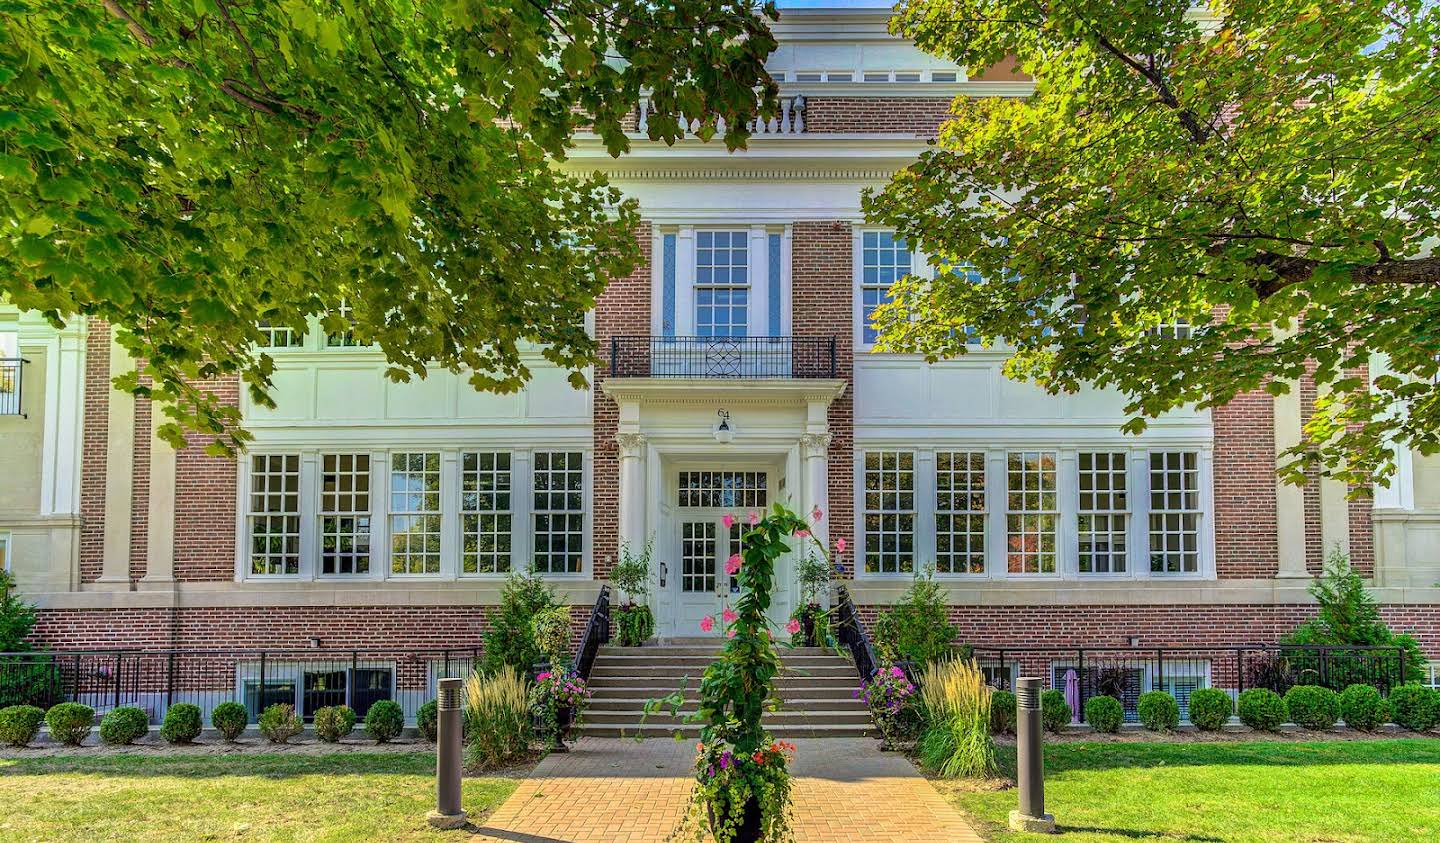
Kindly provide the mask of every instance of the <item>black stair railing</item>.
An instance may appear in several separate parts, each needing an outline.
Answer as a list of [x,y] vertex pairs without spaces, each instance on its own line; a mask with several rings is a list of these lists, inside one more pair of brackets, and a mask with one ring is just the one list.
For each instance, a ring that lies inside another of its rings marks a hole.
[[837,619],[837,640],[848,649],[862,682],[869,682],[876,671],[876,660],[871,642],[847,589],[840,585],[837,589],[838,604],[836,609]]
[[602,585],[573,660],[573,671],[588,682],[600,647],[609,641],[610,631],[610,585]]

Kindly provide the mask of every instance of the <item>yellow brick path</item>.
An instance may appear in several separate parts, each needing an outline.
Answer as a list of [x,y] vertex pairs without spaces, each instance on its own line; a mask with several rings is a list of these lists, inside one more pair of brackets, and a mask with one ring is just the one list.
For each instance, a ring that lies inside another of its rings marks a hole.
[[[682,822],[688,802],[693,743],[661,738],[641,741],[583,737],[569,754],[549,755],[487,821],[473,841],[524,843],[659,843],[670,839]],[[870,739],[799,739],[794,763],[795,843],[981,843],[975,831],[901,755],[878,752],[878,743]]]

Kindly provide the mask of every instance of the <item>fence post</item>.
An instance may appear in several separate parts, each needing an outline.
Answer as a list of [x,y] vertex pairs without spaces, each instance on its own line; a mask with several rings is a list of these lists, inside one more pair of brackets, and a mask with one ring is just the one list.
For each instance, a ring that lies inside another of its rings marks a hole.
[[1244,677],[1243,652],[1241,648],[1237,648],[1235,652],[1237,661],[1236,663],[1237,677],[1237,696],[1245,690],[1244,685]]
[[267,659],[267,652],[262,650],[260,654],[260,660],[259,683],[257,691],[256,718],[257,724],[259,719],[259,715],[263,713],[264,708],[265,696],[266,663]]
[[167,682],[166,709],[167,713],[173,704],[175,657],[175,653],[172,649],[168,654],[167,661]]
[[72,677],[72,688],[71,701],[75,702],[79,702],[80,668],[80,655],[77,653],[72,659],[73,664]]
[[358,672],[358,651],[352,650],[351,667],[349,676],[347,677],[346,688],[347,699],[346,703],[353,711],[355,707],[354,697],[355,695],[355,678]]
[[114,682],[113,701],[112,708],[117,708],[120,706],[121,686],[121,677],[123,661],[123,652],[117,652],[115,656],[114,674],[115,684]]
[[1157,647],[1156,654],[1157,661],[1156,668],[1156,674],[1157,686],[1152,690],[1164,690],[1163,655],[1163,649]]
[[1086,701],[1085,660],[1085,648],[1079,648],[1077,652],[1077,706],[1079,710],[1072,713],[1072,721],[1082,723],[1084,707]]
[[1321,647],[1319,650],[1319,679],[1321,687],[1328,687],[1328,647]]

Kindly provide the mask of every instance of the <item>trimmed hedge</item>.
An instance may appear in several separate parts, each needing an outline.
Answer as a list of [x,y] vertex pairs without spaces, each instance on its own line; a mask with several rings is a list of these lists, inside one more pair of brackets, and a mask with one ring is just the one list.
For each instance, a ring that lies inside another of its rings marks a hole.
[[220,733],[223,739],[229,742],[235,741],[245,730],[248,720],[248,712],[243,704],[232,701],[219,704],[212,710],[211,717],[212,726]]
[[1288,711],[1284,699],[1273,691],[1261,688],[1253,688],[1240,693],[1236,710],[1240,719],[1246,725],[1258,731],[1278,732],[1282,724],[1288,719]]
[[1394,720],[1397,724],[1414,731],[1424,732],[1435,726],[1440,719],[1440,692],[1414,684],[1408,684],[1393,689],[1388,697]]
[[1072,721],[1073,713],[1060,690],[1051,689],[1042,692],[1041,697],[1042,722],[1045,730],[1057,733]]
[[1084,707],[1084,718],[1097,732],[1108,733],[1117,733],[1124,718],[1124,711],[1121,701],[1111,696],[1102,695],[1093,697],[1086,701]]
[[1341,717],[1349,728],[1370,733],[1377,730],[1390,719],[1390,706],[1375,687],[1367,684],[1353,684],[1344,690],[1340,696]]
[[1333,728],[1341,715],[1340,695],[1328,688],[1308,685],[1297,685],[1289,689],[1285,696],[1286,708],[1292,721],[1303,727],[1314,730],[1327,730]]
[[171,706],[167,711],[160,730],[161,737],[168,742],[174,744],[190,744],[199,736],[203,728],[201,708],[191,703],[178,703]]
[[103,716],[99,729],[99,734],[102,741],[111,745],[129,745],[149,732],[149,715],[144,711],[134,706],[123,706],[114,709]]
[[404,727],[404,718],[403,711],[397,702],[383,699],[373,704],[367,713],[365,720],[365,732],[378,743],[386,743],[400,735]]
[[1139,695],[1137,706],[1137,712],[1140,722],[1149,730],[1160,732],[1172,732],[1178,727],[1180,719],[1180,711],[1178,703],[1172,695],[1165,691],[1155,690]]
[[25,747],[36,737],[45,718],[45,710],[29,705],[16,705],[0,709],[0,742],[13,747]]
[[313,729],[317,737],[322,741],[330,743],[337,743],[352,732],[357,721],[357,716],[353,710],[345,705],[340,705],[320,708],[314,713]]
[[271,743],[287,744],[289,739],[302,733],[304,726],[300,717],[296,715],[294,706],[290,704],[275,704],[265,708],[258,721],[259,730]]
[[997,690],[992,693],[991,702],[991,734],[1014,734],[1016,726],[1017,704],[1014,692],[1001,690]]
[[1190,722],[1198,729],[1204,731],[1217,731],[1222,729],[1234,712],[1234,703],[1227,692],[1218,688],[1203,688],[1191,693],[1188,703],[1188,711]]
[[79,746],[91,732],[94,724],[94,711],[91,707],[78,703],[66,702],[57,704],[49,709],[45,718],[52,739],[71,746]]
[[438,740],[438,704],[434,699],[421,705],[417,713],[417,726],[427,740],[433,743]]

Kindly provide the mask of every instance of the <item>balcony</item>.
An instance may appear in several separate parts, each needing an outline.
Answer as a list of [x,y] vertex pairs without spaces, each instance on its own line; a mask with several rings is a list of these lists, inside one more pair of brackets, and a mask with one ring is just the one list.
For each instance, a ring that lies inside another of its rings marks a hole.
[[22,407],[22,386],[23,366],[28,360],[17,358],[0,358],[0,416],[23,416]]
[[651,378],[684,378],[738,380],[765,379],[832,379],[836,377],[836,337],[743,337],[659,336],[617,336],[610,339],[610,377]]
[[[805,101],[802,95],[781,96],[777,114],[769,119],[761,119],[751,122],[748,127],[752,135],[761,136],[786,135],[797,135],[805,133]],[[637,132],[641,135],[648,133],[648,125],[652,107],[651,100],[647,97],[641,99],[638,107],[637,120]],[[686,134],[691,134],[698,130],[699,122],[693,120]],[[717,125],[717,135],[723,135],[726,126],[722,119]]]

